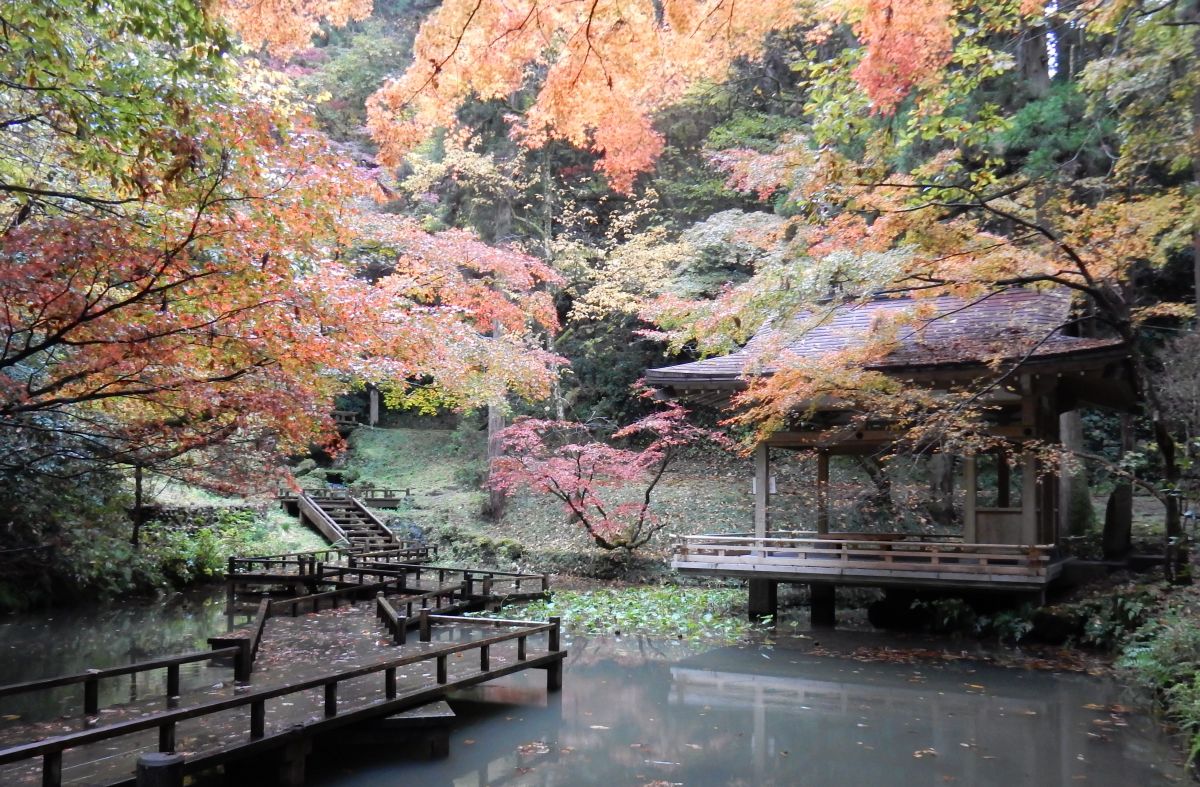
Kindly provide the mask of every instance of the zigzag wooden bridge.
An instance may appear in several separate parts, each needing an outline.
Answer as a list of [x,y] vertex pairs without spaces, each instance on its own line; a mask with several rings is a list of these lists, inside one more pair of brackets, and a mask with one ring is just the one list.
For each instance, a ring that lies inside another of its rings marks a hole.
[[[545,669],[548,691],[561,688],[563,658],[558,618],[547,623],[463,617],[463,611],[497,606],[503,599],[542,596],[548,587],[546,576],[401,562],[406,546],[375,552],[340,550],[235,559],[230,568],[271,588],[259,568],[270,567],[272,581],[294,593],[297,580],[306,592],[290,597],[260,597],[246,627],[210,640],[211,650],[0,687],[0,711],[5,697],[82,686],[74,717],[8,727],[0,737],[0,784],[134,784],[138,757],[156,751],[182,754],[181,773],[196,774],[222,765],[228,774],[249,762],[262,763],[261,753],[277,752],[281,784],[303,784],[303,764],[314,738],[327,732],[375,722],[442,700],[449,692],[529,669]],[[166,670],[163,694],[107,707],[100,701],[102,681]],[[197,686],[187,686],[180,669],[203,662],[232,673],[214,688],[207,672]]]

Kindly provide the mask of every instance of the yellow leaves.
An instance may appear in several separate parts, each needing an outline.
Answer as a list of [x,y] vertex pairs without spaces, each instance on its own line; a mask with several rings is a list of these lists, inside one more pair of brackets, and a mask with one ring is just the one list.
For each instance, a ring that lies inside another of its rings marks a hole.
[[1163,302],[1135,309],[1132,316],[1133,322],[1138,325],[1150,319],[1161,318],[1168,318],[1176,320],[1192,320],[1196,314],[1196,308],[1194,304],[1174,302]]
[[1164,265],[1169,251],[1190,242],[1190,228],[1188,219],[1195,220],[1187,209],[1192,204],[1180,189],[1170,189],[1153,195],[1133,198],[1112,197],[1091,206],[1065,202],[1060,205],[1063,242],[1076,250],[1091,270],[1094,278],[1124,280],[1133,262],[1141,261],[1156,265]]

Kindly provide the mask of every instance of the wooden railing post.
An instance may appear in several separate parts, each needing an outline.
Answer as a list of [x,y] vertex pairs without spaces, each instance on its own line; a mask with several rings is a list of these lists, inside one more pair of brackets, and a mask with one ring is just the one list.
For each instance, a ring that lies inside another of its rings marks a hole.
[[43,787],[60,787],[62,779],[62,751],[54,751],[43,754],[42,771],[42,783]]
[[239,682],[250,682],[253,663],[251,651],[251,641],[247,638],[240,638],[234,642],[239,649],[234,658],[234,664],[235,680]]
[[251,739],[258,739],[264,737],[265,733],[265,700],[259,700],[251,703],[251,710],[250,735]]
[[180,667],[177,663],[167,666],[167,684],[166,691],[168,699],[177,697],[181,694],[180,687]]
[[523,635],[518,637],[517,642],[517,657],[518,661],[523,661],[527,659],[527,637]]
[[438,684],[445,684],[448,678],[447,669],[447,659],[446,655],[442,654],[437,656],[436,663],[436,678]]
[[556,652],[560,650],[560,636],[561,618],[557,616],[550,616],[549,621],[552,627],[548,633],[548,650],[552,652]]
[[429,617],[430,611],[427,606],[422,606],[419,615],[420,642],[431,642],[431,629]]
[[169,753],[175,751],[176,745],[176,723],[173,721],[167,721],[159,726],[158,733],[159,740],[158,747],[159,752]]
[[486,672],[490,671],[490,645],[482,645],[480,648],[480,668],[481,672]]
[[327,718],[332,717],[337,715],[337,693],[338,683],[336,681],[325,684],[324,689],[324,713]]
[[84,681],[84,711],[85,715],[93,715],[97,714],[99,710],[98,691],[98,677],[90,677]]

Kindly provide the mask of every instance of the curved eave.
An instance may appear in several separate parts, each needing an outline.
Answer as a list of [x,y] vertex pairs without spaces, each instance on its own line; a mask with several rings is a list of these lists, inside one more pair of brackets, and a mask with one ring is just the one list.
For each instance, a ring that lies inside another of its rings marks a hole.
[[[1106,407],[1129,408],[1140,398],[1132,383],[1133,375],[1127,367],[1130,352],[1124,342],[1115,342],[1087,348],[1066,348],[1020,359],[1016,368],[1022,372],[1087,378],[1087,387],[1064,382],[1076,399]],[[749,375],[742,373],[747,357],[735,354],[715,359],[646,370],[644,377],[647,384],[668,396],[713,403],[746,389]],[[943,385],[987,379],[999,373],[995,364],[972,359],[961,361],[940,361],[924,363],[882,363],[864,368],[921,384]],[[1011,373],[1010,364],[1019,359],[1011,358],[999,363],[1004,372]],[[1091,388],[1098,379],[1108,384],[1103,392]],[[772,369],[761,371],[761,376],[770,376]]]

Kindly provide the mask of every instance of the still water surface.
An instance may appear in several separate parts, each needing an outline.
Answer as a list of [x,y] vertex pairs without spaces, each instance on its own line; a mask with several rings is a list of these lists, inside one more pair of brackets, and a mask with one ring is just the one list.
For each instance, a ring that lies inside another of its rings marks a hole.
[[[392,785],[755,785],[1093,785],[1113,787],[1187,783],[1178,753],[1151,720],[1123,708],[1129,702],[1112,683],[1085,676],[996,667],[971,661],[871,662],[808,653],[814,641],[802,637],[739,647],[703,646],[629,638],[573,638],[564,643],[570,650],[562,692],[547,696],[541,671],[517,674],[464,694],[451,702],[459,716],[451,734],[451,757],[436,761],[409,760],[394,751],[340,749],[313,757],[309,783],[337,787]],[[0,619],[0,683],[9,683],[206,647],[205,639],[226,629],[222,592]],[[79,699],[67,691],[48,704],[15,706],[6,700],[4,713],[28,717],[67,712]],[[108,701],[162,688],[145,683],[111,682]],[[198,668],[184,679],[202,686],[214,677]]]
[[539,674],[525,673],[507,678],[503,686],[481,687],[454,704],[461,717],[451,733],[451,757],[438,762],[399,762],[385,755],[363,764],[342,751],[318,760],[317,783],[342,787],[377,785],[776,785],[1093,785],[1127,787],[1184,782],[1179,756],[1150,719],[1125,711],[1117,687],[1091,677],[994,667],[973,662],[893,664],[805,654],[812,641],[794,639],[761,646],[699,648],[637,639],[577,639],[571,640],[562,693],[546,697]]

